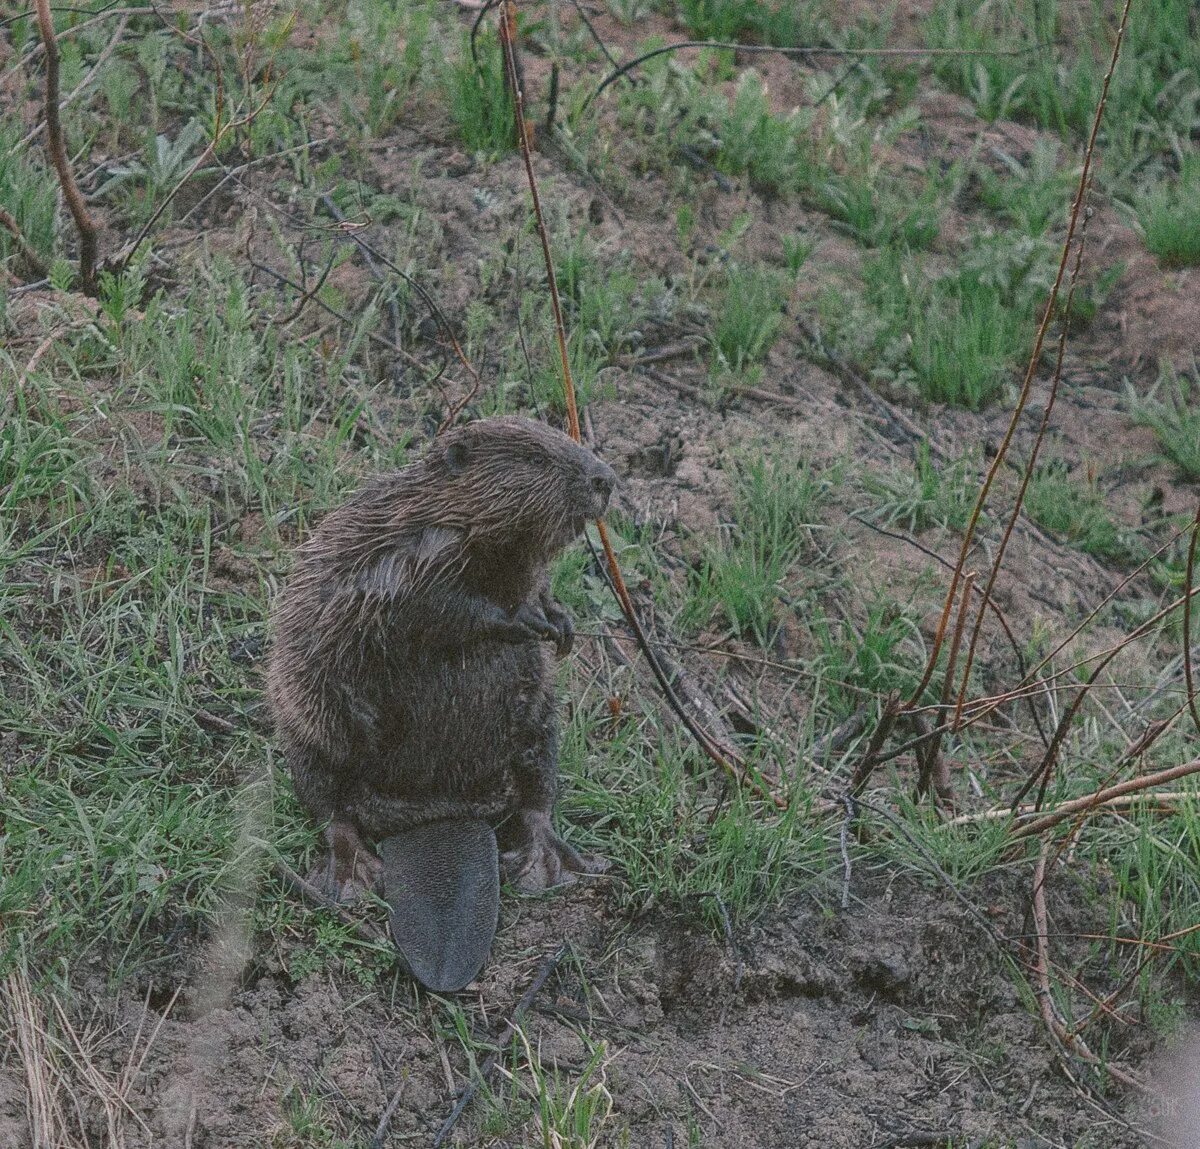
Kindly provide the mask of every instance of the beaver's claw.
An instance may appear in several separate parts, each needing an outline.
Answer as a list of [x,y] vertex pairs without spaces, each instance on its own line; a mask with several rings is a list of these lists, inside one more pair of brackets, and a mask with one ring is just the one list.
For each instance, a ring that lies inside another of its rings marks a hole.
[[500,857],[506,879],[524,893],[539,892],[555,886],[575,883],[580,875],[598,875],[609,869],[609,863],[601,857],[577,851],[553,832],[549,815],[541,812],[522,814],[522,837]]
[[555,629],[555,649],[557,657],[562,658],[569,654],[573,645],[575,631],[573,621],[569,613],[548,594],[543,594],[540,599],[546,619]]

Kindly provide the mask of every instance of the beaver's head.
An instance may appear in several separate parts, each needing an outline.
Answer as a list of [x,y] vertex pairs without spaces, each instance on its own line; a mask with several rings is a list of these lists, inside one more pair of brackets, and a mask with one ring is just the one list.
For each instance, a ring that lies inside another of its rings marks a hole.
[[463,527],[471,540],[486,545],[501,540],[527,539],[536,559],[546,559],[581,533],[586,522],[603,515],[617,481],[614,471],[593,453],[555,429],[524,417],[502,417],[479,420],[449,431],[434,442],[424,462],[427,472],[437,490],[443,524]]

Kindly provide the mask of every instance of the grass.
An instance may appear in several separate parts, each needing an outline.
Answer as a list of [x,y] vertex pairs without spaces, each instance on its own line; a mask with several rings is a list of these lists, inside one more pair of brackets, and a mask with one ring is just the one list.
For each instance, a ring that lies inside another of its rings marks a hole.
[[817,476],[806,464],[760,456],[733,465],[734,504],[730,524],[723,530],[720,539],[705,546],[701,562],[692,579],[689,598],[679,620],[685,630],[706,625],[718,610],[736,634],[752,636],[761,646],[768,643],[775,624],[776,608],[784,594],[783,584],[806,545],[830,486],[828,477]]
[[1038,525],[1089,554],[1103,560],[1127,561],[1137,550],[1129,533],[1121,529],[1112,519],[1103,496],[1094,483],[1075,479],[1063,462],[1052,462],[1038,466],[1031,478],[1024,502],[1024,511]]
[[1200,265],[1200,156],[1188,156],[1185,160],[1177,182],[1173,184],[1163,183],[1144,192],[1138,204],[1137,212],[1147,248],[1167,267],[1187,267]]
[[463,38],[458,56],[446,65],[442,81],[452,121],[464,143],[473,151],[494,157],[516,148],[517,142],[513,103],[508,89],[498,36],[493,32],[486,31],[479,36],[476,45],[477,58],[473,60],[468,39]]
[[[301,867],[317,842],[274,758],[260,699],[267,610],[296,540],[367,473],[399,464],[466,386],[454,361],[434,388],[413,364],[400,387],[373,337],[391,338],[388,293],[313,207],[326,193],[437,297],[485,381],[467,413],[554,411],[561,395],[536,249],[512,159],[446,177],[436,161],[456,150],[502,158],[515,143],[497,44],[486,20],[475,67],[460,17],[433,5],[354,0],[256,30],[233,20],[205,25],[231,109],[258,93],[268,104],[221,160],[256,165],[184,219],[216,179],[189,187],[127,272],[102,277],[98,311],[68,296],[75,239],[36,147],[19,150],[41,76],[17,63],[0,127],[0,200],[54,270],[36,296],[0,280],[0,372],[24,385],[0,393],[0,917],[0,966],[89,1009],[98,969],[112,991],[170,984],[239,898],[249,901],[256,965],[287,996],[299,981],[328,980],[357,998],[385,999],[392,955],[276,890],[266,875],[276,854]],[[538,157],[577,380],[598,440],[614,459],[658,459],[667,429],[673,464],[631,480],[613,538],[654,633],[723,708],[725,681],[753,694],[753,713],[730,734],[756,769],[782,762],[791,808],[778,814],[736,788],[672,726],[638,672],[606,659],[624,632],[610,593],[585,548],[567,551],[552,570],[555,593],[576,613],[584,652],[562,667],[564,833],[613,859],[620,875],[598,914],[622,923],[662,908],[723,937],[805,896],[826,904],[841,867],[836,825],[812,813],[815,792],[838,793],[860,744],[808,771],[814,738],[888,691],[915,689],[942,578],[866,556],[841,516],[866,491],[876,521],[914,533],[963,530],[982,462],[972,454],[943,464],[923,446],[898,468],[869,444],[882,423],[844,416],[854,445],[836,467],[801,456],[799,444],[837,424],[814,403],[812,421],[735,394],[748,383],[806,393],[784,317],[837,297],[820,319],[832,346],[894,394],[976,410],[1004,396],[1027,355],[1112,19],[1106,14],[1077,38],[1075,17],[1053,4],[935,4],[927,36],[944,45],[1055,44],[1055,54],[936,60],[933,68],[988,116],[1016,115],[1060,134],[1023,155],[942,156],[911,100],[922,72],[872,60],[789,73],[800,94],[793,112],[754,70],[723,54],[653,60],[584,116],[578,110],[595,77],[549,14],[522,24],[529,53],[561,64],[560,130]],[[69,140],[113,244],[169,190],[206,141],[217,87],[203,56],[149,16],[138,18],[67,114]],[[1179,2],[1138,7],[1103,141],[1105,190],[1134,205],[1149,246],[1168,267],[1192,261],[1194,45],[1178,34]],[[1195,803],[1090,820],[1064,865],[1094,881],[1089,898],[1119,937],[1184,930],[1200,914]],[[534,1039],[517,1046],[483,1116],[492,1136],[580,1147],[627,1137],[612,1054],[586,1027],[575,1065],[547,1065]],[[889,879],[939,865],[968,899],[999,873],[1026,866],[995,823],[950,827],[907,799],[913,763],[904,755],[878,771],[908,836],[883,821],[853,855]],[[883,27],[838,27],[822,5],[769,8],[736,0],[687,0],[674,8],[691,34],[748,36],[760,42],[885,46]],[[1131,551],[1094,484],[1053,464],[1035,474],[1026,511],[1048,531],[1110,563]],[[945,741],[968,807],[1002,804],[1033,741],[1021,718],[1012,729],[970,725]],[[1130,407],[1189,481],[1200,480],[1195,371],[1170,373]],[[280,1083],[278,1145],[351,1145],[361,1125],[319,1079]],[[1119,707],[1088,706],[1067,742],[1051,802],[1099,786],[1126,747]],[[626,358],[666,348],[663,371],[710,371],[713,406],[663,403]],[[81,82],[109,40],[107,24],[64,38],[64,87]],[[1178,656],[1178,618],[1120,680],[1130,698]],[[334,272],[307,305],[245,262],[246,251],[310,284],[331,254]],[[465,1008],[436,1002],[430,1015],[469,1060],[483,1046]],[[1123,606],[1131,617],[1183,577],[1179,548]],[[692,534],[693,515],[711,514],[712,459],[732,459],[721,525]],[[1136,987],[1153,1025],[1179,1016],[1170,991],[1147,971]],[[399,316],[405,353],[433,363],[427,321],[414,305]],[[1128,947],[1097,940],[1086,972],[1117,985]],[[975,673],[1000,690],[1011,667],[984,641]],[[931,149],[928,178],[894,162],[915,139]],[[1197,937],[1189,934],[1165,960],[1194,975]],[[1192,751],[1172,733],[1154,748],[1161,765]],[[618,17],[636,26],[649,12],[634,0],[610,0]],[[7,28],[18,55],[33,43],[24,17]],[[0,231],[4,270],[26,277],[5,233]],[[973,435],[980,424],[962,411],[943,418]],[[1046,636],[1063,620],[1014,618]],[[423,134],[421,146],[391,140],[402,126]],[[751,427],[772,427],[777,445],[762,449]],[[712,1140],[696,1114],[691,1142]],[[699,345],[702,365],[672,351]]]
[[[1018,50],[1018,55],[945,56],[934,67],[944,81],[971,99],[979,115],[987,119],[1023,118],[1077,141],[1089,130],[1107,66],[1119,8],[1102,10],[1096,4],[1069,8],[1052,0],[1009,0],[999,5],[980,0],[938,0],[925,26],[929,47],[992,51],[997,49]],[[1108,108],[1100,144],[1106,156],[1106,172],[1100,177],[1111,186],[1125,186],[1150,157],[1166,158],[1179,138],[1187,138],[1200,119],[1200,47],[1190,29],[1191,7],[1188,0],[1168,0],[1160,4],[1132,8],[1119,65],[1108,94]]]
[[960,531],[966,528],[975,499],[975,479],[979,462],[968,455],[945,465],[934,460],[927,442],[922,442],[916,451],[911,470],[877,476],[868,471],[862,476],[866,490],[875,497],[875,514],[882,525],[899,527],[914,534],[938,526]]
[[712,370],[727,372],[737,377],[743,376],[765,359],[780,330],[786,298],[785,285],[777,273],[762,267],[745,268],[735,267],[728,272],[724,291],[718,303],[711,338]]
[[909,371],[917,392],[927,400],[978,409],[1000,396],[1033,337],[1035,304],[1042,298],[1047,249],[1034,242],[1000,236],[982,236],[961,256],[957,270],[933,279],[916,260],[887,251],[867,266],[865,297],[878,322],[872,353],[884,362],[891,355]]
[[1185,476],[1192,481],[1200,481],[1200,384],[1194,368],[1191,376],[1169,370],[1164,371],[1150,393],[1141,399],[1130,389],[1128,393],[1131,411],[1135,421],[1153,429],[1164,455],[1178,466]]
[[[54,252],[56,207],[54,185],[45,167],[27,151],[22,153],[17,146],[22,135],[16,122],[0,121],[0,206],[13,217],[21,233],[35,253],[48,263]],[[16,247],[8,230],[0,226],[0,265],[19,259],[15,254]]]

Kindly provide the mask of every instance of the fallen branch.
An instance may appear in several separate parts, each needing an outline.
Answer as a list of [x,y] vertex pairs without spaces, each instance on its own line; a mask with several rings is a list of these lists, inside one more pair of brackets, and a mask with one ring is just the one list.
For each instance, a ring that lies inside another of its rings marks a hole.
[[[1187,790],[1165,791],[1143,790],[1106,800],[1101,804],[1095,804],[1096,811],[1129,809],[1143,802],[1168,809],[1187,801],[1200,801],[1200,790]],[[1002,807],[960,815],[939,824],[938,829],[945,829],[950,827],[996,821],[1013,821],[1024,824],[1023,820],[1030,818],[1040,812],[1030,804],[1020,807],[1016,813],[1007,807]],[[1057,807],[1046,815],[1058,813]]]
[[1036,942],[1034,968],[1036,980],[1035,994],[1043,1020],[1047,1028],[1066,1051],[1093,1067],[1100,1069],[1128,1087],[1145,1092],[1147,1087],[1135,1076],[1094,1054],[1082,1038],[1069,1030],[1059,1014],[1053,998],[1049,977],[1048,932],[1048,917],[1044,891],[1048,845],[1043,841],[1035,867],[1032,904]]
[[1200,773],[1200,757],[1190,762],[1125,781],[1083,797],[1064,802],[1052,812],[1016,827],[1011,835],[1015,839],[1040,834],[1079,813],[1085,813],[1126,795],[1136,794],[1196,773]]
[[[460,1118],[481,1084],[487,1081],[494,1069],[501,1053],[521,1023],[536,997],[570,948],[565,942],[544,959],[532,982],[515,1007],[510,1018],[496,1039],[496,1050],[484,1061],[476,1077],[465,1086],[450,1114],[440,1129],[433,1143],[433,1149],[439,1149]],[[373,1149],[383,1146],[388,1126],[382,1122],[373,1142]]]

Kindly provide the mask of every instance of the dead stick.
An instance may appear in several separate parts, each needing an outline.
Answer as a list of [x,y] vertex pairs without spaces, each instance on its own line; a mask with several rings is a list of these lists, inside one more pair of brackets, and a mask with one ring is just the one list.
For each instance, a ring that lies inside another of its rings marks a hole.
[[1183,655],[1188,707],[1198,733],[1200,733],[1200,711],[1197,706],[1197,691],[1193,671],[1191,647],[1191,596],[1193,585],[1197,542],[1200,537],[1200,505],[1198,505],[1191,532],[1186,564],[1185,579],[1185,594],[1183,617]]
[[902,707],[898,693],[894,691],[887,699],[875,730],[872,735],[865,752],[854,772],[851,782],[850,793],[856,798],[865,787],[876,765],[880,751],[899,715]]
[[16,220],[6,209],[0,207],[0,225],[10,232],[20,255],[36,278],[41,279],[48,275],[48,268],[45,262],[32,246],[22,233]]
[[1052,828],[1073,815],[1100,806],[1113,799],[1153,788],[1192,774],[1200,773],[1200,757],[1190,762],[1125,781],[1083,797],[1066,801],[1053,812],[1017,827],[1013,832],[1013,838],[1020,838],[1038,834]]
[[[578,410],[567,348],[565,328],[550,245],[532,163],[532,148],[525,116],[519,68],[516,52],[516,17],[512,0],[501,0],[499,11],[499,30],[506,75],[513,101],[517,135],[531,195],[536,227],[542,248],[561,364],[563,389],[570,437],[581,442]],[[737,781],[752,788],[780,808],[786,808],[786,800],[774,794],[752,775],[737,755],[723,746],[696,721],[679,700],[639,621],[603,520],[597,520],[596,525],[604,552],[614,593],[667,700],[707,755]]]
[[[1200,790],[1153,791],[1136,792],[1108,799],[1094,807],[1098,810],[1127,809],[1143,801],[1170,810],[1175,804],[1187,801],[1200,801]],[[950,827],[996,821],[1009,820],[1020,821],[1040,812],[1031,804],[1022,807],[1015,813],[1007,807],[996,808],[957,816],[939,824],[938,829],[945,829]]]
[[1029,400],[1045,340],[1065,275],[1072,243],[1089,183],[1096,142],[1106,105],[1109,86],[1117,64],[1132,0],[1125,1],[1109,65],[1096,109],[1056,276],[1046,303],[1020,393],[1006,432],[977,497],[965,532],[958,559],[946,597],[936,637],[921,681],[909,700],[910,705],[918,704],[934,672],[950,612],[983,508],[1007,455],[1021,418]]
[[276,874],[296,893],[304,899],[327,910],[364,940],[375,943],[384,943],[388,940],[383,933],[370,924],[355,918],[334,900],[326,895],[291,869],[281,861],[276,861],[274,867]]
[[1070,1032],[1060,1017],[1052,995],[1049,978],[1048,931],[1048,918],[1044,891],[1048,845],[1043,841],[1035,866],[1032,904],[1036,942],[1034,969],[1037,982],[1035,993],[1043,1020],[1048,1030],[1061,1044],[1063,1049],[1091,1066],[1101,1068],[1126,1086],[1144,1092],[1147,1088],[1138,1078],[1114,1065],[1108,1059],[1103,1061],[1093,1053],[1081,1037]]
[[[937,727],[930,742],[926,744],[916,796],[921,797],[927,792],[932,784],[936,796],[948,803],[952,803],[953,793],[950,785],[949,768],[942,765],[941,744],[946,729],[944,725]],[[943,707],[948,707],[954,678],[954,674],[977,572],[971,571],[964,578],[962,596],[945,672],[940,702]],[[949,730],[958,731],[961,720],[961,707],[962,701],[961,696]]]
[[[518,1002],[511,1017],[496,1040],[496,1050],[483,1063],[476,1078],[465,1086],[451,1113],[441,1127],[433,1144],[433,1149],[439,1149],[478,1090],[479,1084],[486,1081],[494,1069],[500,1054],[521,1023],[536,997],[569,949],[569,944],[564,942],[544,960],[531,984]],[[380,1135],[377,1131],[376,1143],[381,1145]],[[386,1134],[386,1126],[381,1125],[382,1132]]]
[[67,203],[79,233],[80,245],[80,274],[83,291],[93,297],[96,293],[97,231],[72,172],[64,141],[59,111],[59,68],[60,56],[48,0],[36,0],[37,17],[46,57],[46,87],[45,110],[48,147]]
[[[984,605],[980,607],[971,635],[966,656],[956,714],[956,726],[964,704],[971,671],[984,621],[986,604],[990,600],[1003,563],[1008,546],[1023,506],[1027,490],[1035,472],[1036,463],[1048,429],[1060,386],[1070,324],[1070,316],[1085,248],[1088,223],[1091,217],[1090,207],[1085,213],[1070,278],[1059,336],[1054,370],[1040,425],[1022,475],[1019,486],[984,588]],[[1086,183],[1081,186],[1074,210],[1078,211],[1079,202],[1087,193]]]

